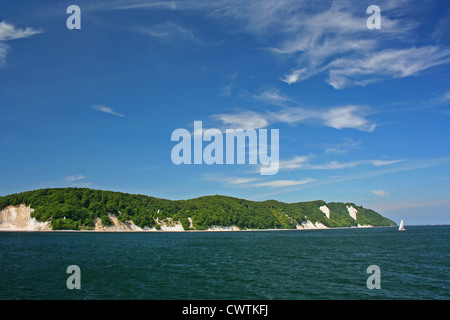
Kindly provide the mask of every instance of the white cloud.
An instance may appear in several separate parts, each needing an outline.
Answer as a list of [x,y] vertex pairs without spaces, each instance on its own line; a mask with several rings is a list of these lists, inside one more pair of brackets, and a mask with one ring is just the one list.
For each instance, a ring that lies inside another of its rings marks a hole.
[[342,163],[337,161],[330,161],[330,162],[322,164],[309,165],[305,168],[307,169],[320,170],[329,170],[342,169],[353,168],[359,165],[364,163],[364,161],[360,161],[346,162]]
[[[380,170],[373,163],[378,160],[369,160],[353,161],[341,163],[334,161],[328,162],[321,164],[311,164],[307,161],[312,157],[294,157],[293,159],[285,161],[280,161],[279,171],[298,170],[324,170],[347,169],[361,166],[370,167],[374,170],[357,171],[352,170],[345,174],[320,180],[314,181],[314,187],[340,183],[357,180],[373,178],[377,176],[389,174],[389,175],[401,172],[415,170],[450,164],[450,157],[433,158],[417,160],[409,160],[395,161],[402,164],[394,165],[394,161],[392,161],[391,166],[385,165],[388,168]],[[384,191],[386,196],[390,194],[386,191]],[[381,190],[374,190],[377,192]]]
[[6,64],[6,60],[7,54],[9,50],[9,46],[0,42],[0,67],[4,66]]
[[86,177],[84,175],[80,174],[73,176],[69,176],[63,179],[65,182],[71,186],[76,187],[88,187],[92,185],[92,183],[88,181],[85,181]]
[[360,84],[365,85],[367,81],[371,82],[389,77],[396,78],[401,78],[410,76],[427,69],[440,65],[450,63],[450,49],[445,49],[434,46],[427,46],[425,47],[416,47],[404,49],[388,49],[376,52],[370,53],[361,58],[357,58],[350,56],[333,60],[323,69],[329,71],[329,79],[326,81],[336,89],[341,89],[350,85]]
[[24,29],[18,29],[11,24],[9,24],[4,21],[0,22],[0,67],[4,67],[6,64],[6,60],[7,56],[10,46],[4,42],[17,39],[27,38],[32,36],[44,32],[41,30],[36,30],[28,27]]
[[442,95],[437,99],[438,103],[442,104],[447,102],[450,101],[450,91]]
[[132,29],[140,33],[154,38],[165,39],[173,38],[193,41],[197,42],[201,41],[195,36],[193,32],[184,27],[172,22],[167,22],[159,24],[150,27],[137,27]]
[[297,156],[289,160],[281,161],[279,163],[279,168],[283,170],[290,170],[301,169],[305,167],[309,158],[308,156]]
[[325,149],[326,154],[327,153],[340,154],[344,154],[351,150],[358,149],[362,142],[358,141],[354,141],[353,139],[349,138],[345,138],[342,142],[337,144],[331,145],[327,145]]
[[233,92],[234,85],[233,83],[229,83],[229,84],[222,86],[221,91],[221,95],[225,97],[230,97],[232,94],[232,90]]
[[405,161],[405,160],[372,160],[369,162],[375,166],[381,166],[390,165],[398,163]]
[[259,179],[254,178],[250,178],[234,177],[229,177],[231,178],[226,178],[222,180],[224,182],[235,185],[242,185],[257,181]]
[[173,10],[177,8],[177,2],[173,1],[160,1],[152,2],[144,1],[146,2],[138,1],[108,1],[107,3],[103,3],[95,4],[94,9],[111,10],[122,10],[145,9],[169,9]]
[[275,188],[291,186],[301,185],[309,183],[316,181],[315,179],[307,178],[308,179],[300,180],[277,180],[264,182],[256,183],[252,184],[252,186],[259,187],[275,187]]
[[450,205],[450,200],[446,199],[424,200],[409,199],[409,200],[391,202],[377,203],[372,204],[373,209],[379,212],[397,211],[402,210],[415,208],[428,207],[438,206],[442,205],[446,205],[446,206]]
[[372,193],[379,197],[384,197],[389,195],[390,193],[388,191],[380,190],[374,190],[370,192]]
[[282,180],[264,181],[260,181],[262,180],[257,178],[237,177],[223,177],[216,175],[205,175],[204,180],[215,181],[245,188],[263,187],[278,188],[292,186],[301,185],[309,183],[316,181],[315,179],[310,178],[306,178],[302,180]]
[[79,174],[75,176],[69,176],[63,179],[65,180],[65,181],[70,183],[84,179],[85,179],[85,176],[84,176],[80,174]]
[[271,123],[282,123],[290,125],[293,125],[301,123],[311,123],[313,119],[317,119],[319,112],[316,110],[299,107],[286,107],[276,111],[267,113],[267,117],[269,118]]
[[[303,75],[306,74],[307,69],[306,68],[302,68],[302,69],[295,70],[289,74],[284,75],[284,77],[282,78],[279,79],[289,85],[297,82],[301,79],[305,78]],[[299,76],[301,76],[302,74],[302,77]]]
[[405,161],[403,160],[363,160],[343,162],[331,161],[319,164],[312,164],[310,161],[312,157],[310,156],[296,156],[291,159],[287,160],[281,160],[279,163],[279,171],[284,170],[288,171],[293,170],[330,170],[343,169],[354,168],[358,166],[367,165],[375,166],[376,167],[380,166],[384,166],[396,164]]
[[[450,63],[450,54],[448,49],[442,46],[411,47],[411,40],[415,35],[412,30],[419,25],[416,21],[408,20],[404,14],[401,19],[395,19],[396,14],[383,14],[382,19],[382,28],[369,36],[366,24],[367,15],[361,15],[359,3],[352,1],[333,2],[333,4],[320,2],[313,8],[301,1],[294,3],[290,1],[282,1],[275,10],[264,12],[273,14],[269,17],[260,13],[247,11],[249,31],[261,36],[265,32],[272,36],[276,35],[281,42],[269,48],[276,54],[290,57],[296,64],[292,71],[284,75],[280,80],[290,85],[299,82],[317,74],[324,73],[329,74],[327,82],[336,89],[357,85],[364,86],[377,81],[388,78],[401,78],[410,76],[427,69],[440,65]],[[397,1],[391,1],[380,6],[391,12],[402,10],[404,3]],[[270,29],[271,24],[278,27]]]
[[254,96],[257,99],[264,102],[275,105],[282,105],[286,102],[292,101],[293,100],[289,98],[280,94],[278,90],[274,89],[268,89],[270,90],[266,90],[259,94]]
[[[318,0],[313,2],[304,0],[263,0],[259,1],[237,0],[202,1],[198,0],[165,2],[157,1],[134,0],[129,1],[110,1],[106,3],[91,5],[96,9],[111,10],[140,9],[196,12],[209,19],[231,25],[230,32],[243,33],[252,35],[274,54],[293,62],[288,71],[278,79],[289,85],[297,83],[318,74],[325,74],[328,83],[338,90],[351,86],[364,86],[383,79],[408,77],[424,70],[444,64],[450,63],[449,50],[440,45],[417,47],[412,47],[411,43],[419,38],[416,29],[422,26],[416,14],[410,14],[411,8],[416,6],[404,0],[380,0],[378,4],[382,11],[382,28],[374,32],[366,27],[367,15],[359,0],[344,0],[340,1]],[[151,36],[162,38],[177,35],[192,39],[196,38],[192,32],[173,23],[165,23],[141,30]],[[428,40],[443,38],[445,27],[449,24],[444,17],[436,23],[436,31],[430,33],[429,39],[420,39],[424,43]]]
[[93,108],[100,111],[113,115],[120,117],[124,117],[125,116],[121,114],[114,111],[109,107],[100,105],[94,105]]
[[352,105],[348,106],[338,107],[330,109],[326,112],[322,113],[321,117],[325,120],[325,125],[332,127],[336,129],[351,128],[357,129],[363,131],[371,132],[375,130],[377,124],[370,123],[363,115],[363,108],[357,106]]
[[28,27],[24,29],[17,28],[15,27],[11,24],[9,24],[4,21],[0,22],[0,41],[5,41],[24,38],[27,38],[33,35],[38,34],[44,32],[41,30],[36,30]]
[[318,109],[295,107],[285,107],[275,112],[271,111],[266,112],[244,111],[233,114],[217,114],[210,117],[214,120],[221,121],[226,127],[233,128],[254,129],[263,128],[271,124],[281,123],[289,125],[308,124],[320,125],[330,127],[337,129],[355,129],[361,131],[371,132],[375,130],[376,124],[369,121],[365,116],[368,108],[361,106],[350,105],[346,106],[333,107],[328,109]]
[[[394,174],[394,173],[407,171],[416,170],[444,165],[450,164],[450,157],[441,157],[439,158],[431,158],[425,159],[407,160],[401,161],[401,164],[386,168],[386,169],[369,170],[362,172],[353,173],[353,174],[342,175],[338,177],[324,181],[318,183],[322,185],[339,183],[349,181],[372,178],[378,176],[388,174]],[[361,163],[372,164],[373,160],[368,160]]]
[[235,114],[217,114],[210,116],[213,120],[222,122],[226,128],[241,129],[247,130],[248,129],[255,129],[262,128],[266,127],[269,123],[266,116],[262,114],[256,112],[250,111],[245,111]]

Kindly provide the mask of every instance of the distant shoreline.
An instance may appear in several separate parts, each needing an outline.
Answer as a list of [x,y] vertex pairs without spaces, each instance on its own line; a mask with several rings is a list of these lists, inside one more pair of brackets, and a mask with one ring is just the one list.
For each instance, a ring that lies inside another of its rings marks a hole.
[[[30,233],[90,233],[215,233],[213,232],[222,233],[247,232],[260,232],[283,231],[301,231],[324,230],[332,230],[365,229],[390,228],[398,229],[398,226],[372,226],[368,227],[334,227],[328,228],[294,229],[255,229],[233,230],[164,230],[120,230],[116,231],[110,230],[16,230],[0,229],[0,232],[13,233],[11,232]],[[408,227],[427,227],[446,226],[450,226],[450,224],[422,224],[420,225],[408,225]]]
[[[232,230],[168,230],[119,230],[115,231],[111,230],[8,230],[6,229],[0,230],[0,232],[17,232],[34,233],[32,232],[43,233],[47,232],[50,233],[58,232],[63,233],[210,233],[214,232],[221,233],[248,232],[259,232],[282,231],[299,231],[322,230],[335,230],[358,229],[363,229],[386,228],[398,228],[395,226],[372,226],[368,227],[337,227],[327,228],[295,229],[254,229]],[[438,226],[436,225],[422,225],[425,226]]]
[[274,200],[254,201],[219,195],[206,196],[185,200],[171,200],[139,195],[85,188],[46,188],[0,197],[0,229],[16,231],[24,230],[37,231],[69,230],[74,231],[100,231],[104,232],[137,231],[221,231],[261,231],[327,228],[328,225],[337,228],[346,227],[395,226],[396,223],[371,209],[362,207],[350,202],[327,202],[320,200],[286,203]]

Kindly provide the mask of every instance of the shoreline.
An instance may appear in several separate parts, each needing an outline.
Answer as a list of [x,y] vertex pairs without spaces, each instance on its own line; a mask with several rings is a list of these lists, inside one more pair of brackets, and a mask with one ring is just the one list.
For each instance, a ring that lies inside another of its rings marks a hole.
[[[119,230],[115,231],[111,230],[14,230],[0,229],[0,232],[20,232],[31,233],[35,232],[40,233],[52,233],[56,232],[65,233],[211,233],[215,232],[220,233],[248,232],[260,232],[283,231],[299,231],[322,230],[336,230],[359,229],[389,228],[397,228],[397,226],[371,226],[369,227],[344,227],[322,228],[298,229],[254,229],[232,230],[172,230],[174,231],[166,230]],[[424,225],[427,226],[437,226],[435,225]]]

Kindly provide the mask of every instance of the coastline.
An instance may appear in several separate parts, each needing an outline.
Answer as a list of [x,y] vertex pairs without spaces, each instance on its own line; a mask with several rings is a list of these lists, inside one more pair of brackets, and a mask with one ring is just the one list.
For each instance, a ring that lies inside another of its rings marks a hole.
[[[7,206],[0,211],[0,231],[21,232],[230,232],[243,231],[247,232],[266,231],[314,230],[321,229],[362,229],[375,227],[369,224],[360,224],[356,215],[358,211],[352,206],[346,206],[348,213],[357,224],[347,227],[329,227],[322,223],[316,220],[304,220],[300,223],[297,221],[296,227],[288,228],[260,229],[251,229],[245,228],[241,229],[235,225],[228,226],[212,225],[204,229],[199,230],[194,227],[192,220],[189,216],[189,227],[183,226],[181,222],[170,217],[165,218],[162,220],[156,219],[156,226],[143,228],[136,225],[132,219],[124,221],[120,220],[115,214],[108,212],[107,216],[111,223],[105,226],[99,217],[95,217],[93,221],[95,227],[86,229],[76,229],[77,226],[70,225],[64,226],[64,224],[59,223],[52,226],[51,219],[41,223],[32,216],[34,210],[30,205],[22,204]],[[319,208],[322,213],[330,220],[330,211],[326,205]],[[66,216],[58,220],[64,221]],[[392,226],[387,224],[385,227]],[[52,230],[54,226],[56,230]]]
[[284,231],[298,231],[321,230],[335,230],[358,229],[363,229],[386,228],[398,228],[395,226],[381,226],[359,227],[351,226],[353,227],[337,227],[327,228],[295,229],[253,229],[231,230],[164,230],[22,230],[4,229],[0,229],[0,232],[22,232],[26,233],[30,232],[47,233],[45,232],[52,233],[58,232],[63,233],[211,233],[216,232],[220,233],[227,232],[261,232]]

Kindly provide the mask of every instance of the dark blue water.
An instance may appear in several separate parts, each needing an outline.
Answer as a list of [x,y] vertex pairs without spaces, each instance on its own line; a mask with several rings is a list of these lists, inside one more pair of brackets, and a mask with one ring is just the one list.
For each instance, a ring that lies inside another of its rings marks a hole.
[[[450,255],[449,240],[450,226],[408,227],[407,232],[399,232],[394,228],[385,228],[244,232],[122,233],[10,232],[0,232],[0,299],[231,299],[248,300],[271,299],[283,300],[304,299],[450,299]],[[69,276],[66,272],[68,265],[79,265],[81,272],[81,289],[68,290],[66,281]],[[365,272],[370,265],[379,265],[381,289],[368,290],[366,282],[370,274]]]

